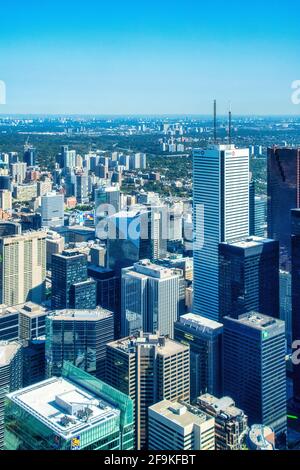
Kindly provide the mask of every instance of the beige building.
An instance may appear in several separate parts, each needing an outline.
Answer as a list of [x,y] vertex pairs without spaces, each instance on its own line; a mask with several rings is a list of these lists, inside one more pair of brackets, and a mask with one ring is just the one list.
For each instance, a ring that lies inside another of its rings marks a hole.
[[50,229],[47,233],[46,244],[46,259],[47,269],[51,268],[52,259],[52,255],[61,253],[64,249],[65,245],[65,241],[63,237],[56,232],[54,231],[50,231]]
[[165,400],[154,405],[149,408],[149,421],[148,430],[149,450],[170,450],[174,451],[187,450],[204,450],[208,451],[215,450],[215,419],[201,412],[195,408],[182,402],[173,402]]
[[19,235],[0,237],[0,303],[10,306],[22,304],[30,300],[38,304],[43,301],[45,292],[46,266],[46,233],[42,231],[33,231]]
[[157,334],[140,333],[140,337],[136,338],[130,337],[107,344],[106,367],[106,380],[109,384],[132,398],[134,402],[135,410],[136,434],[136,449],[147,448],[148,407],[164,399],[173,401],[182,400],[189,402],[190,398],[190,365],[189,347]]
[[0,190],[0,208],[4,211],[11,211],[12,209],[12,195],[11,191],[7,190]]

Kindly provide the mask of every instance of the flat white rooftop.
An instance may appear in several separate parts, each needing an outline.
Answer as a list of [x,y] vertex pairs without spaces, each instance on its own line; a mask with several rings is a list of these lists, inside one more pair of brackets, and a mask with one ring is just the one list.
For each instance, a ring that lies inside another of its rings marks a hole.
[[36,418],[63,438],[67,440],[90,428],[119,417],[120,411],[90,392],[66,379],[55,377],[10,394],[8,396],[10,400]]
[[180,317],[180,323],[190,326],[191,328],[204,330],[202,329],[216,330],[223,329],[223,324],[217,322],[198,315],[192,313],[188,313]]

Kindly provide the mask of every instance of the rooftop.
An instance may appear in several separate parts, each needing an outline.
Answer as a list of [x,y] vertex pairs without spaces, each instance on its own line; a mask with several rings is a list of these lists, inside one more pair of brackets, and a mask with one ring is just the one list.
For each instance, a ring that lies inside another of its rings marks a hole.
[[232,243],[224,243],[233,247],[245,249],[250,248],[262,246],[264,244],[269,243],[275,241],[270,239],[253,236],[244,240]]
[[250,312],[250,313],[242,315],[238,319],[234,319],[227,317],[225,319],[231,321],[259,330],[263,332],[264,331],[268,330],[285,323],[280,320],[255,312]]
[[141,346],[149,347],[154,346],[158,348],[158,353],[163,356],[167,356],[179,353],[184,350],[189,349],[189,347],[170,339],[166,337],[160,336],[157,334],[141,333],[141,337],[129,337],[125,338],[109,343],[109,346],[115,349],[122,351],[127,354],[134,354],[136,350],[136,347]]
[[21,344],[15,341],[16,342],[11,342],[1,341],[0,344],[0,367],[3,367],[9,365],[11,361],[14,357],[21,347]]
[[204,402],[208,405],[213,407],[218,414],[220,414],[225,413],[227,416],[232,417],[237,417],[245,414],[244,413],[241,409],[240,409],[235,406],[235,403],[232,398],[228,397],[223,397],[219,399],[214,396],[209,394],[205,394],[198,398],[198,401]]
[[107,422],[120,416],[120,411],[90,392],[66,379],[55,377],[7,395],[9,399],[33,416],[66,440],[71,438],[79,433],[84,431],[92,426]]
[[223,328],[223,324],[217,322],[198,315],[192,313],[188,313],[188,314],[181,316],[179,322],[192,328],[196,330],[222,330]]
[[177,402],[173,402],[166,400],[164,400],[150,407],[149,409],[159,414],[168,420],[184,428],[193,426],[195,424],[201,425],[208,420],[215,420],[196,408]]
[[69,309],[53,311],[49,312],[49,317],[54,320],[65,321],[72,321],[76,320],[83,321],[98,321],[112,316],[112,312],[108,310],[104,309],[100,307],[95,308],[97,309],[89,310],[81,310]]

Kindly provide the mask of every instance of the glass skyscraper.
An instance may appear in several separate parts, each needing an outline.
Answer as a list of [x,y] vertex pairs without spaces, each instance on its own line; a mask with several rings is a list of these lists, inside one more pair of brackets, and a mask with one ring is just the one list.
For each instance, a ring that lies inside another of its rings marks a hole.
[[95,310],[63,310],[51,313],[46,320],[46,366],[47,376],[60,375],[64,361],[68,361],[88,372],[102,379],[105,373],[106,344],[114,339],[114,322],[112,312],[99,308]]
[[218,321],[221,315],[219,304],[219,243],[239,241],[249,235],[249,149],[238,149],[233,145],[215,145],[205,149],[196,149],[193,154],[194,160],[193,186],[194,198],[194,313],[213,320]]

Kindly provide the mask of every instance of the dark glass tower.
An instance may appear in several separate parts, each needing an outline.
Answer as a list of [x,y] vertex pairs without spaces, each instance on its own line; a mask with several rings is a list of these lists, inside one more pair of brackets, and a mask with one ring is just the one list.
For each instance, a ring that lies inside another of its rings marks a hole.
[[[300,210],[296,209],[291,211],[291,222],[292,220],[291,228],[292,238],[291,242],[292,248],[292,288],[292,341],[300,341]],[[293,392],[295,401],[300,402],[300,365],[293,364]]]
[[85,255],[77,251],[72,250],[65,251],[60,254],[54,254],[52,258],[52,309],[60,309],[69,308],[71,305],[71,289],[72,285],[87,280],[87,259]]
[[231,244],[223,243],[219,245],[219,260],[220,272],[219,276],[220,312],[223,317],[226,316],[237,318],[241,315],[253,311],[257,311],[275,318],[279,318],[279,245],[277,241],[255,237],[251,237],[243,241]]
[[97,287],[96,281],[92,280],[93,279],[89,279],[78,283],[74,283],[71,287],[70,292],[70,308],[79,309],[95,309],[97,304],[96,299],[96,285]]
[[36,149],[32,147],[28,147],[27,145],[24,150],[23,161],[28,165],[26,166],[32,167],[36,165]]
[[290,256],[291,252],[290,239],[291,210],[300,207],[300,149],[296,148],[275,148],[268,148],[268,237],[280,241],[281,265],[282,267],[290,269]]
[[287,426],[286,405],[287,398],[286,385],[286,364],[285,357],[286,353],[285,324],[279,320],[253,312],[242,316],[238,319],[224,318],[223,351],[223,380],[224,394],[233,398],[249,417],[249,424],[262,424],[273,428],[278,438],[285,434]]
[[60,376],[64,361],[68,361],[89,373],[99,378],[104,377],[105,371],[106,344],[112,341],[114,337],[114,324],[112,312],[100,308],[93,310],[64,310],[51,313],[47,318],[46,323],[46,371],[48,378],[54,375]]

